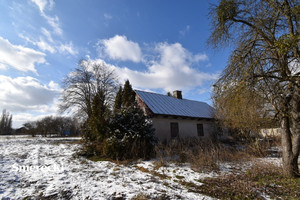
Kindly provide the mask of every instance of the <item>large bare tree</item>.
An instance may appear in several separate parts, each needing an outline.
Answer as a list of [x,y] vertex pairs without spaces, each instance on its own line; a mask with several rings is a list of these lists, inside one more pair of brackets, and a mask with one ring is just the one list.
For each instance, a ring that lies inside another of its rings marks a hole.
[[101,91],[102,95],[102,101],[105,106],[109,108],[113,103],[114,98],[116,91],[116,76],[113,69],[109,66],[103,62],[99,61],[87,60],[81,60],[75,70],[68,74],[64,81],[62,97],[61,101],[60,110],[64,112],[66,111],[70,111],[74,112],[77,116],[85,118],[90,118],[92,115],[92,102],[95,96]]
[[[253,90],[265,99],[264,105],[272,105],[275,117],[276,115],[280,122],[282,131],[281,136],[283,151],[283,165],[284,173],[288,176],[299,176],[298,160],[300,145],[300,55],[299,46],[300,38],[299,31],[300,9],[299,0],[221,0],[219,4],[211,7],[211,16],[213,27],[210,42],[214,47],[220,47],[220,45],[231,45],[235,48],[232,53],[228,64],[221,77],[216,84],[216,97],[221,97],[228,93],[228,88],[242,88],[248,91]],[[233,96],[240,93],[232,93]],[[247,101],[251,101],[250,97]]]

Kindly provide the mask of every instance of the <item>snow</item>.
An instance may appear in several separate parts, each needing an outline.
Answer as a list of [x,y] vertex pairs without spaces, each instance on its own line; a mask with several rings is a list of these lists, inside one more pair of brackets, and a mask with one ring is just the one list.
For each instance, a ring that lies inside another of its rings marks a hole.
[[[152,198],[162,198],[167,197],[171,199],[213,199],[213,198],[197,193],[192,192],[186,188],[185,183],[191,183],[192,185],[201,186],[202,180],[208,177],[213,177],[224,174],[241,172],[245,171],[251,167],[253,162],[219,163],[220,172],[201,173],[193,170],[189,164],[178,164],[167,162],[162,163],[158,160],[144,161],[138,161],[134,163],[125,165],[107,161],[100,161],[96,162],[77,156],[76,151],[80,149],[81,145],[71,142],[81,138],[48,138],[24,136],[0,136],[0,199],[40,199],[41,196],[49,199],[131,199],[139,195],[148,196]],[[256,162],[267,162],[281,166],[281,158],[262,158],[255,161]]]
[[162,174],[170,178],[171,181],[180,181],[192,183],[199,186],[202,185],[201,180],[210,177],[218,176],[215,172],[207,173],[200,173],[193,170],[191,168],[189,164],[180,164],[180,165],[173,163],[167,164],[166,166],[162,166],[158,169],[155,169],[155,166],[152,161],[148,161],[150,162],[143,162],[138,164],[138,166],[143,167],[150,170],[151,171],[155,170],[157,173]]
[[[170,164],[166,166],[156,167],[158,161],[141,161],[137,163],[128,165],[122,165],[107,161],[94,162],[78,156],[74,153],[81,148],[79,144],[70,143],[71,140],[78,140],[78,138],[52,138],[10,137],[0,137],[0,199],[21,199],[26,198],[37,199],[40,197],[47,197],[50,199],[111,199],[119,197],[131,199],[140,194],[152,196],[151,198],[167,196],[171,199],[213,199],[213,198],[197,193],[190,192],[180,181],[190,182],[197,185],[201,185],[201,179],[215,175],[213,173],[209,174],[199,173],[192,170],[189,165],[180,165]],[[156,175],[152,173],[163,174],[165,178]]]

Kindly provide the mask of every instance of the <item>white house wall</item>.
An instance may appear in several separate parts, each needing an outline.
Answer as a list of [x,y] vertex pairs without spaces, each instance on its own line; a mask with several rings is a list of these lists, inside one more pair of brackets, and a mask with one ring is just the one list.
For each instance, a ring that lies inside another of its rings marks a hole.
[[[158,139],[162,142],[166,141],[170,141],[171,137],[171,130],[170,123],[178,123],[179,127],[179,138],[193,137],[204,138],[208,138],[213,135],[212,134],[216,132],[216,127],[214,122],[209,120],[185,119],[178,118],[176,119],[172,118],[158,117],[153,117],[152,120],[153,126],[155,129],[155,134]],[[204,136],[198,136],[197,128],[197,124],[203,124],[203,126]]]
[[280,136],[281,132],[281,129],[279,128],[271,128],[267,129],[261,129],[260,131],[260,135],[264,137],[265,137],[278,136],[276,137]]

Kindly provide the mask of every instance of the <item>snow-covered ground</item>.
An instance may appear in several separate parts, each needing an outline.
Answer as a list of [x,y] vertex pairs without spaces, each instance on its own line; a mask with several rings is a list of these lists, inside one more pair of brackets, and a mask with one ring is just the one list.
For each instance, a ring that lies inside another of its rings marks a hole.
[[[0,199],[4,200],[11,199],[131,199],[139,196],[155,199],[213,199],[213,198],[197,193],[192,192],[187,188],[186,183],[199,186],[204,178],[216,176],[226,173],[235,173],[249,169],[253,162],[235,163],[219,163],[220,171],[218,174],[213,172],[209,173],[200,173],[192,170],[188,164],[174,164],[162,165],[157,161],[142,161],[131,164],[123,165],[107,161],[102,161],[94,162],[76,155],[76,151],[80,149],[80,145],[69,141],[77,140],[81,138],[45,138],[39,137],[33,138],[29,136],[20,136],[14,137],[0,136]],[[257,161],[274,163],[280,165],[281,163],[280,158],[264,158]]]
[[41,196],[45,199],[131,199],[139,195],[150,196],[153,198],[159,197],[163,199],[167,198],[172,199],[213,199],[198,193],[189,192],[182,182],[190,182],[197,185],[201,185],[201,179],[215,174],[204,174],[193,171],[188,165],[170,165],[158,168],[155,161],[143,161],[130,165],[119,165],[115,163],[106,161],[95,162],[76,156],[75,152],[80,148],[81,145],[65,142],[79,138],[41,138],[19,137],[0,137],[0,199],[40,199]]

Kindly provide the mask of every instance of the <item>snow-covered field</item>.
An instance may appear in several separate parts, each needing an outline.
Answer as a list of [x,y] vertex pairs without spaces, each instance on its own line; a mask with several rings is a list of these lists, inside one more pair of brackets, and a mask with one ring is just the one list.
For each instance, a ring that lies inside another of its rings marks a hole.
[[[4,200],[11,199],[132,199],[144,197],[155,199],[214,199],[207,196],[189,191],[185,183],[190,183],[193,185],[201,185],[204,178],[209,177],[218,176],[218,173],[199,173],[193,170],[186,164],[169,164],[166,166],[161,166],[158,161],[142,161],[131,164],[123,165],[107,161],[102,161],[94,162],[76,155],[76,151],[80,149],[80,145],[72,142],[81,138],[48,138],[21,136],[14,137],[0,136],[0,199]],[[241,163],[219,163],[220,170],[219,174],[236,173],[243,171],[251,167],[252,161]],[[257,161],[276,163],[280,166],[281,162],[279,158],[264,158]]]
[[204,174],[195,172],[186,165],[181,166],[173,165],[157,168],[155,161],[143,161],[130,165],[119,165],[112,162],[104,161],[94,162],[75,155],[76,150],[81,147],[77,144],[68,143],[67,140],[74,140],[77,138],[41,138],[19,137],[0,137],[0,199],[41,199],[40,196],[44,199],[131,199],[138,196],[151,196],[151,198],[172,199],[213,199],[204,195],[191,192],[180,182],[191,182],[197,185],[202,184],[201,179],[215,174]]

